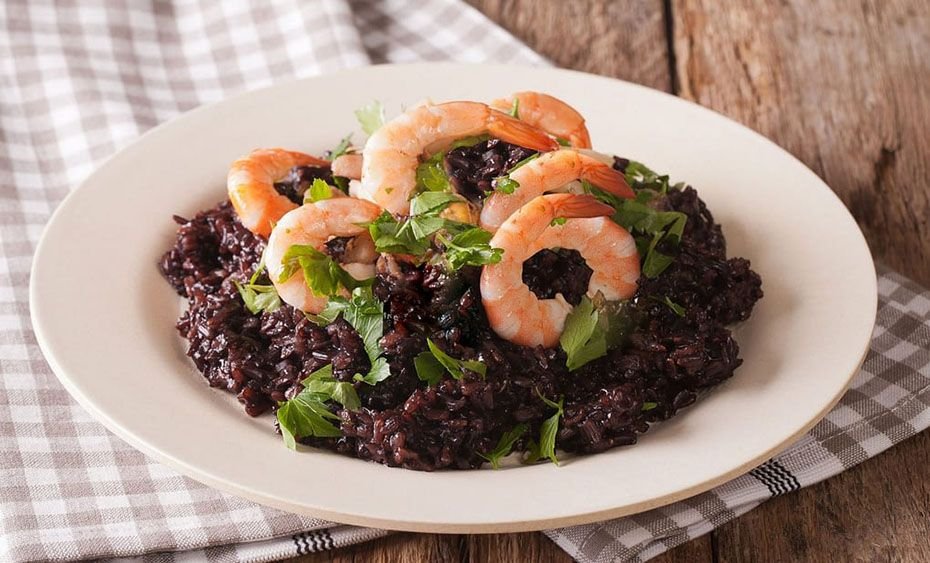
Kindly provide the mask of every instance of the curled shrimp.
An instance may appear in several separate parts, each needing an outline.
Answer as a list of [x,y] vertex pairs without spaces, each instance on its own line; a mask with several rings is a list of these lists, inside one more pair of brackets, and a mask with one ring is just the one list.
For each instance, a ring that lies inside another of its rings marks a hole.
[[296,166],[330,167],[330,162],[302,153],[278,148],[254,150],[248,155],[233,162],[227,175],[227,188],[229,198],[242,224],[255,234],[266,237],[270,234],[273,223],[277,221],[287,212],[297,207],[295,203],[275,190],[274,182],[286,176],[290,169]]
[[438,104],[426,104],[410,109],[382,126],[370,136],[363,150],[362,179],[356,194],[377,204],[395,214],[408,214],[409,200],[416,187],[416,170],[421,155],[438,149],[457,139],[484,134],[489,134],[510,143],[540,151],[556,150],[559,145],[543,131],[481,103],[461,101]]
[[567,141],[574,148],[591,148],[591,140],[583,117],[579,112],[563,101],[550,95],[532,91],[513,93],[511,96],[492,101],[490,105],[495,108],[504,111],[510,111],[516,100],[517,114],[519,119],[544,130],[554,136]]
[[347,178],[353,180],[357,180],[361,179],[362,165],[363,159],[361,154],[345,154],[338,157],[332,161],[332,171],[333,175]]
[[516,169],[508,176],[518,184],[513,193],[507,194],[496,191],[486,199],[480,215],[480,225],[493,233],[511,215],[532,199],[547,192],[556,190],[575,180],[584,179],[599,188],[622,198],[634,198],[635,194],[625,180],[622,174],[600,160],[573,150],[564,149],[544,154]]
[[[560,293],[554,299],[539,299],[523,281],[523,262],[542,249],[554,247],[577,250],[593,271],[586,294],[593,297],[599,292],[609,301],[630,298],[636,290],[640,267],[635,241],[629,233],[607,217],[613,213],[613,208],[588,195],[552,194],[537,197],[522,207],[503,224],[490,241],[490,245],[504,250],[501,262],[484,266],[480,280],[480,290],[486,314],[491,327],[500,337],[520,345],[552,347],[557,344],[564,328],[565,320],[572,307]],[[557,217],[567,219],[563,224],[552,224]]]
[[325,243],[333,237],[353,237],[343,257],[343,268],[356,279],[365,279],[374,276],[374,263],[378,256],[373,243],[364,224],[377,218],[382,210],[370,202],[349,197],[337,197],[300,206],[286,213],[278,222],[271,232],[264,254],[264,261],[273,284],[282,300],[300,310],[310,313],[319,313],[327,304],[329,298],[314,295],[304,277],[303,271],[299,269],[286,280],[280,279],[285,267],[283,260],[285,253],[294,245],[310,245],[325,253]]

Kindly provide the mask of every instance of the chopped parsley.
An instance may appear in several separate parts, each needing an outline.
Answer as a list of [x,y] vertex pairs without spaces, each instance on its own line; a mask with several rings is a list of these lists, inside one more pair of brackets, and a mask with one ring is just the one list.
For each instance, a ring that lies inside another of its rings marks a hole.
[[569,147],[571,146],[570,142],[566,139],[561,137],[556,137],[556,140],[559,145],[563,147]]
[[428,159],[418,165],[416,171],[416,183],[417,187],[420,191],[443,192],[448,192],[452,188],[447,174],[443,165],[444,152],[438,152]]
[[343,138],[336,147],[335,147],[330,151],[328,159],[332,161],[343,155],[347,153],[348,150],[351,145],[351,133]]
[[313,436],[323,438],[330,437],[338,437],[343,434],[334,423],[341,420],[338,415],[334,414],[325,403],[335,401],[348,410],[357,410],[360,406],[360,400],[352,384],[338,381],[333,377],[332,364],[328,365],[312,373],[302,381],[304,389],[292,399],[280,403],[276,414],[282,436],[288,449],[296,449],[296,439]]
[[479,456],[490,462],[493,469],[499,469],[501,460],[511,453],[513,446],[517,440],[525,434],[529,427],[525,423],[521,423],[509,431],[504,433],[499,440],[495,448],[485,454],[478,453]]
[[320,178],[316,178],[304,194],[304,204],[311,203],[331,198],[333,187]]
[[560,226],[566,224],[567,220],[567,218],[563,217],[556,217],[550,222],[550,226]]
[[338,293],[340,287],[350,290],[366,285],[370,285],[371,280],[357,280],[346,271],[332,258],[310,245],[292,245],[285,253],[282,259],[283,269],[278,279],[279,283],[285,282],[295,274],[298,269],[302,270],[306,284],[313,294],[319,297],[332,296]]
[[455,234],[450,240],[439,234],[437,235],[437,239],[445,248],[444,260],[449,271],[455,271],[466,265],[479,266],[500,263],[504,249],[492,248],[489,243],[492,237],[491,233],[478,227],[474,227]]
[[674,302],[667,296],[661,302],[668,306],[676,315],[680,317],[684,317],[686,313],[685,308],[678,304]]
[[261,275],[265,271],[264,259],[262,259],[248,282],[244,284],[234,281],[234,283],[247,309],[253,314],[257,314],[261,312],[272,312],[279,308],[282,304],[281,300],[273,284],[260,284],[256,283]]
[[641,410],[644,412],[652,410],[658,407],[658,403],[649,401],[646,402],[644,402]]
[[642,274],[649,278],[653,278],[659,275],[674,261],[674,257],[663,252],[667,248],[677,248],[683,234],[688,216],[681,212],[671,211],[659,211],[648,205],[657,192],[644,188],[637,192],[635,199],[619,198],[595,187],[583,179],[582,184],[586,192],[591,194],[600,200],[614,207],[613,221],[627,229],[634,236],[642,263]]
[[513,193],[519,187],[519,183],[515,180],[512,179],[507,176],[495,178],[494,183],[495,190],[508,195]]
[[560,344],[567,356],[566,366],[571,372],[589,362],[606,354],[607,350],[606,332],[599,324],[601,315],[592,302],[587,296],[583,296],[580,303],[569,314],[566,319],[563,332],[560,338]]
[[476,360],[459,360],[445,353],[429,339],[427,340],[428,351],[422,352],[415,357],[414,362],[418,377],[429,385],[435,385],[440,381],[443,374],[447,371],[455,380],[461,380],[465,374],[465,370],[484,376],[486,375],[486,366],[483,362]]
[[365,106],[354,111],[354,113],[359,124],[365,133],[369,135],[373,133],[383,125],[385,121],[385,115],[382,103],[378,100],[374,100]]
[[332,322],[341,315],[358,333],[362,341],[371,366],[367,374],[355,374],[354,379],[374,386],[391,375],[387,360],[382,354],[379,342],[383,335],[383,304],[373,294],[369,285],[354,289],[350,298],[331,296],[326,307],[318,315],[308,316],[321,327]]
[[450,270],[456,270],[465,265],[481,265],[499,262],[502,250],[491,248],[488,244],[491,238],[490,233],[472,225],[444,218],[439,215],[451,204],[464,202],[458,195],[442,192],[423,192],[411,200],[410,216],[399,221],[386,211],[374,221],[368,224],[369,231],[377,251],[384,253],[407,254],[422,258],[431,247],[430,236],[443,231],[437,238],[446,248],[445,261]]
[[512,117],[519,119],[519,98],[514,97],[511,108],[508,113]]
[[537,389],[537,393],[542,400],[550,407],[556,409],[556,413],[545,420],[540,427],[540,437],[536,454],[537,459],[547,458],[553,463],[557,465],[559,464],[555,451],[556,439],[558,431],[559,420],[564,414],[564,397],[557,402],[552,401],[543,396]]
[[662,195],[666,194],[670,187],[680,189],[684,184],[678,184],[670,186],[669,175],[659,175],[642,163],[635,161],[629,161],[624,174],[627,182],[635,191],[650,190]]

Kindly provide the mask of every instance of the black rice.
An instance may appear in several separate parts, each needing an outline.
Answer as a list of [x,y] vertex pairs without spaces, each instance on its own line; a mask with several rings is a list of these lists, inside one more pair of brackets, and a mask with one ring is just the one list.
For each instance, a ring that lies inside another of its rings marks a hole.
[[[654,422],[668,418],[695,401],[700,392],[731,377],[742,361],[728,325],[746,319],[762,294],[760,278],[743,258],[727,258],[724,236],[694,189],[671,190],[658,205],[688,214],[688,222],[674,263],[656,279],[642,278],[637,292],[625,307],[630,323],[625,345],[571,373],[566,369],[562,350],[521,347],[498,338],[489,327],[481,304],[477,268],[464,268],[452,275],[436,265],[413,266],[385,254],[379,261],[374,293],[385,305],[385,333],[380,342],[391,367],[391,377],[375,386],[355,382],[363,407],[357,411],[333,410],[342,418],[343,438],[309,439],[303,442],[379,463],[419,470],[478,468],[485,461],[477,454],[491,450],[503,433],[524,422],[531,428],[514,448],[522,451],[553,411],[538,396],[566,401],[556,443],[562,451],[593,453],[632,443]],[[234,392],[252,417],[268,411],[300,391],[300,378],[332,362],[336,378],[346,381],[369,366],[359,335],[342,319],[322,329],[287,305],[271,313],[252,314],[244,307],[233,282],[247,280],[257,265],[265,242],[242,227],[227,202],[187,220],[177,216],[178,237],[158,266],[170,284],[189,301],[189,309],[176,324],[188,343],[188,354],[211,386]],[[448,152],[445,164],[456,188],[473,200],[480,200],[493,179],[533,152],[494,139]],[[541,251],[525,264],[524,280],[544,299],[560,292],[574,304],[580,299],[592,273],[576,251]],[[417,378],[412,359],[426,349],[427,336],[456,358],[482,360],[487,366],[487,377],[444,378],[437,386],[427,387]],[[321,169],[296,170],[278,189],[298,202],[312,179],[327,174]],[[330,243],[328,253],[337,256],[345,250],[344,240]],[[685,308],[683,317],[667,304],[668,300]]]

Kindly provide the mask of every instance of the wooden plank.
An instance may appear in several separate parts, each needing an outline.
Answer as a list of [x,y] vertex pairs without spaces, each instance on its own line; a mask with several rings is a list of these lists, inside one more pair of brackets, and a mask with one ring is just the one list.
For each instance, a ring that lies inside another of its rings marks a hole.
[[675,53],[680,95],[728,115],[770,137],[806,163],[828,183],[850,209],[864,231],[875,256],[926,285],[930,283],[930,131],[930,7],[925,0],[901,0],[874,2],[790,0],[785,2],[748,0],[722,3],[711,0],[673,2]]
[[381,539],[337,550],[311,554],[288,560],[292,563],[419,563],[423,562],[448,563],[460,563],[467,558],[464,536],[431,534],[397,533]]
[[605,0],[466,0],[541,54],[559,66],[623,79],[666,91],[671,89],[669,61],[662,0],[636,0],[620,2]]
[[[818,172],[848,206],[864,231],[876,258],[926,284],[930,284],[930,86],[930,4],[919,0],[874,2],[788,0],[783,2],[743,0],[721,3],[714,0],[686,0],[673,2],[675,66],[681,95],[726,114],[772,138]],[[813,487],[770,502],[717,531],[719,561],[930,560],[930,520],[926,517],[930,496],[930,434],[925,433],[844,474]]]

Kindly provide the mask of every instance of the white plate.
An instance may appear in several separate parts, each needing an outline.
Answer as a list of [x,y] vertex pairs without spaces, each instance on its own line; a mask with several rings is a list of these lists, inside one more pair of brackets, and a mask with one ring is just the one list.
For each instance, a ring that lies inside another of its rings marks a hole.
[[[611,79],[562,70],[424,63],[410,66],[380,66],[278,85],[193,111],[149,133],[105,163],[57,209],[38,248],[31,279],[32,320],[40,344],[52,368],[72,395],[110,430],[149,455],[204,483],[270,506],[347,523],[416,531],[477,532],[532,530],[587,522],[645,510],[702,492],[753,467],[800,436],[831,408],[860,364],[867,347],[876,312],[876,275],[864,238],[844,206],[815,174],[773,143],[720,115],[663,93]],[[183,353],[176,336],[177,297],[156,270],[156,262],[171,243],[175,228],[171,214],[191,215],[223,198],[227,165],[254,147],[283,146],[320,154],[356,126],[352,110],[378,97],[392,113],[423,99],[489,99],[517,90],[545,90],[572,103],[586,116],[596,148],[635,158],[696,186],[726,233],[731,255],[748,257],[762,277],[765,296],[738,335],[745,363],[731,379],[693,407],[645,434],[637,445],[562,463],[497,470],[418,472],[386,467],[326,452],[287,450],[267,419],[251,420],[220,391],[209,388]]]

